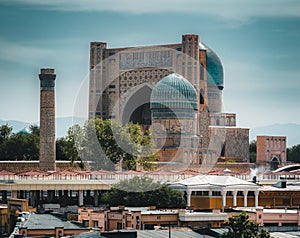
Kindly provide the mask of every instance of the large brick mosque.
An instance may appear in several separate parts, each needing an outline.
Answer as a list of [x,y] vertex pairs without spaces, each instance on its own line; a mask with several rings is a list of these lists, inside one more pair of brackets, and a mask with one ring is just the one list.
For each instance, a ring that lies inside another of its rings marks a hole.
[[[220,59],[214,51],[201,42],[198,35],[182,35],[182,43],[174,44],[121,48],[107,48],[107,43],[101,42],[91,42],[90,49],[89,106],[89,118],[117,119],[124,124],[130,122],[139,123],[145,132],[149,127],[153,132],[154,140],[159,157],[158,163],[170,165],[175,164],[180,166],[180,170],[189,169],[206,173],[212,170],[222,170],[229,167],[232,171],[245,170],[259,166],[273,169],[286,164],[286,137],[274,136],[257,136],[257,153],[256,164],[249,162],[249,128],[236,128],[236,115],[232,113],[223,113],[222,108],[222,94],[224,87],[224,76],[223,67]],[[67,161],[57,161],[55,150],[55,69],[43,68],[39,74],[40,84],[40,156],[39,161],[1,161],[0,170],[18,172],[34,170],[50,171],[61,170],[80,170],[78,164],[71,164]],[[201,166],[207,168],[201,171]]]
[[139,123],[143,129],[151,127],[155,134],[155,143],[159,150],[159,162],[167,162],[180,160],[189,160],[191,164],[196,166],[208,161],[224,161],[249,162],[249,128],[236,128],[236,113],[223,113],[222,108],[222,94],[224,87],[224,76],[223,67],[220,59],[214,51],[200,41],[200,36],[193,34],[182,35],[182,43],[150,46],[121,48],[108,48],[106,42],[91,42],[90,49],[89,110],[89,118],[115,119],[125,123],[130,122]]

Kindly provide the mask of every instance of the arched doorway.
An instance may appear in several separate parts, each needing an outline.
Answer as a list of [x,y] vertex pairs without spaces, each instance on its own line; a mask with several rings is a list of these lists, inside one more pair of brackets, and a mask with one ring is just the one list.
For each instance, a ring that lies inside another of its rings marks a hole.
[[129,122],[138,123],[141,125],[150,126],[151,124],[150,98],[151,96],[152,89],[148,84],[144,84],[137,88],[128,98],[124,107],[122,115],[122,123],[125,124]]
[[270,164],[271,171],[272,170],[276,170],[280,164],[280,161],[278,157],[274,156],[271,161]]
[[151,116],[150,107],[150,103],[146,103],[140,106],[132,113],[130,118],[130,122],[137,123],[144,125],[151,125]]

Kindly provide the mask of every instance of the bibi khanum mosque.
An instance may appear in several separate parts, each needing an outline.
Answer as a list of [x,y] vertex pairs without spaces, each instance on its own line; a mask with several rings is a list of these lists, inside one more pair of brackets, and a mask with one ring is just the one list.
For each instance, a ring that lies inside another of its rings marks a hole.
[[222,64],[220,59],[214,51],[200,41],[199,35],[188,34],[182,36],[182,43],[150,46],[121,48],[108,48],[106,42],[91,42],[90,49],[89,112],[89,118],[115,119],[123,123],[131,122],[138,123],[145,130],[151,127],[155,135],[155,144],[159,151],[159,163],[188,163],[189,167],[197,168],[202,164],[228,161],[249,162],[249,128],[236,128],[236,113],[223,113],[222,108],[222,94],[224,87],[224,73]]

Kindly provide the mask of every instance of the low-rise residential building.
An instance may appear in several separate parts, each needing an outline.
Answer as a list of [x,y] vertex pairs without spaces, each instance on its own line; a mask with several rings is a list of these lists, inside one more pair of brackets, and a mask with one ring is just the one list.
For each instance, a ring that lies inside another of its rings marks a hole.
[[220,209],[236,207],[257,207],[261,206],[267,208],[298,208],[300,205],[300,183],[298,182],[286,180],[277,180],[278,182],[271,185],[260,185],[254,181],[247,181],[228,175],[199,175],[171,183],[169,187],[185,193],[187,201],[187,205],[193,209]]
[[[262,207],[257,207],[259,208],[238,208],[237,212],[240,213],[241,211],[245,211],[248,213],[249,217],[250,220],[255,221],[261,226],[270,227],[283,227],[281,226],[290,227],[295,227],[300,226],[300,210],[298,209],[266,209]],[[235,213],[228,213],[228,217],[232,216]]]
[[64,221],[50,214],[45,214],[27,213],[20,217],[18,221],[12,234],[12,237],[18,237],[21,235],[25,237],[45,237],[45,236],[58,238],[64,236],[72,235],[81,233],[85,231],[89,231],[91,229],[81,226],[80,224],[76,224],[69,221]]
[[162,209],[158,210],[153,207],[131,208],[119,207],[115,207],[108,210],[102,211],[98,211],[91,208],[78,208],[78,221],[87,227],[92,228],[98,228],[102,231],[106,231],[126,229],[147,230],[152,230],[156,227],[178,226],[182,227],[191,226],[196,226],[200,227],[203,226],[220,227],[227,218],[227,214],[219,211],[221,210],[214,210],[211,212],[195,212],[191,210],[179,209]]
[[279,182],[271,186],[263,186],[259,188],[260,193],[259,198],[259,205],[264,207],[267,208],[299,208],[300,206],[300,182],[279,181]]
[[250,220],[255,221],[261,226],[269,227],[280,226],[278,227],[284,226],[295,227],[300,226],[300,210],[294,209],[265,209],[262,207],[238,207],[226,212],[221,212],[220,209],[213,209],[212,211],[202,212],[198,212],[191,210],[182,209],[166,210],[157,210],[152,207],[129,208],[121,207],[114,207],[109,210],[101,211],[94,210],[93,208],[79,208],[78,213],[78,221],[82,223],[85,226],[91,228],[99,228],[100,231],[107,231],[127,229],[142,230],[152,230],[158,227],[167,227],[171,226],[178,227],[222,227],[224,222],[230,217],[244,211],[248,213]]
[[238,206],[251,207],[257,207],[259,204],[258,195],[259,197],[259,185],[255,183],[246,181],[232,176],[226,175],[221,176],[215,175],[199,175],[179,181],[171,183],[170,187],[176,190],[184,192],[186,194],[187,202],[187,206],[196,209],[223,209],[226,207],[234,207]]
[[78,221],[82,223],[84,226],[92,228],[98,228],[102,231],[107,231],[127,229],[134,229],[138,230],[149,229],[154,229],[154,226],[178,225],[178,209],[172,210],[157,210],[153,207],[147,208],[126,208],[121,206],[119,207],[113,207],[108,210],[98,211],[91,208],[78,208]]

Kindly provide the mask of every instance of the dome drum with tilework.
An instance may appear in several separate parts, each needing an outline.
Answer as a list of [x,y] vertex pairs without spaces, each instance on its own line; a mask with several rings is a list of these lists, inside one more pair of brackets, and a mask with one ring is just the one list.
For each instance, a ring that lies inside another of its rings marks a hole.
[[194,117],[198,108],[197,92],[191,83],[186,79],[180,75],[173,73],[162,79],[157,83],[152,91],[151,96],[151,101],[150,106],[153,117]]

